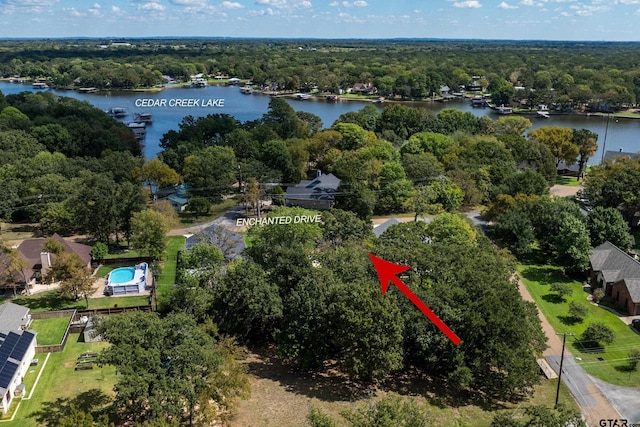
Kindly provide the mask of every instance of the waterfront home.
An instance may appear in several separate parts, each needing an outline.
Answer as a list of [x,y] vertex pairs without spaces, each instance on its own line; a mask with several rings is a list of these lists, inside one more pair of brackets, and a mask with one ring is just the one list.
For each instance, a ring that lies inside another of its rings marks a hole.
[[354,94],[358,94],[369,95],[377,93],[377,88],[372,84],[374,83],[356,83],[349,91]]
[[285,194],[285,204],[288,206],[297,206],[310,209],[320,209],[327,210],[333,208],[335,201],[335,196],[341,181],[334,174],[329,174],[323,175],[319,170],[317,177],[312,180],[303,180],[297,185],[288,187]]

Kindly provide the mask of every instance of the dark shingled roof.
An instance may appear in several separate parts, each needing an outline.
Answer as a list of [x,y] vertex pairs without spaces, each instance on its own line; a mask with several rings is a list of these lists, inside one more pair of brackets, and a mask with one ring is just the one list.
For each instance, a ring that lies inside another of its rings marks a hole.
[[635,303],[640,303],[640,279],[634,279],[636,278],[632,279],[624,279],[624,282],[631,297],[632,302]]
[[238,233],[232,231],[218,224],[213,224],[208,227],[187,238],[185,244],[185,250],[189,250],[195,245],[199,243],[206,243],[218,247],[226,259],[235,259],[239,257],[246,246],[244,236]]
[[615,282],[624,279],[640,279],[640,263],[618,247],[609,242],[606,242],[593,249],[592,253],[589,257],[592,269],[596,272],[602,272],[604,278],[607,283]]
[[619,158],[636,158],[640,157],[640,153],[627,152],[611,150],[607,150],[604,155],[604,159],[607,160],[616,160]]
[[[41,260],[40,256],[46,239],[30,239],[22,242],[17,249],[20,256],[27,264],[23,270],[28,282],[32,276],[34,271],[41,268]],[[58,242],[64,247],[65,251],[78,255],[84,264],[88,265],[91,261],[91,246],[65,240],[59,234],[55,234],[51,237]],[[51,254],[51,262],[55,260],[55,255]]]

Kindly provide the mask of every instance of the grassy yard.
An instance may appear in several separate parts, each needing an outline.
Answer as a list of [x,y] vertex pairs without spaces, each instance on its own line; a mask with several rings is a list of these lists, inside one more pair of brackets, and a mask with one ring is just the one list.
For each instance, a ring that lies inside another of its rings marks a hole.
[[556,176],[555,183],[557,185],[571,186],[575,186],[576,187],[581,185],[583,181],[577,181],[579,180],[575,177],[569,176]]
[[220,203],[212,205],[210,210],[207,215],[196,216],[187,212],[183,212],[179,213],[179,223],[173,228],[180,228],[207,222],[219,217],[223,213],[238,203],[238,199],[231,198],[227,198]]
[[[109,344],[103,343],[89,343],[79,342],[79,334],[71,334],[64,351],[57,353],[51,353],[37,385],[30,399],[24,400],[15,399],[10,412],[6,418],[10,418],[19,402],[20,404],[15,420],[1,424],[5,427],[36,427],[46,425],[54,425],[59,416],[64,413],[71,403],[84,410],[91,408],[103,408],[112,399],[116,375],[114,367],[101,367],[96,366],[91,370],[76,371],[74,368],[79,355],[87,351],[98,352]],[[27,387],[27,398],[31,392],[36,378],[45,360],[46,354],[38,354],[39,366],[31,369],[25,378],[25,383]]]
[[[81,310],[87,309],[84,299],[76,300],[59,297],[57,290],[50,291],[28,296],[21,296],[14,299],[6,299],[16,304],[28,307],[32,312],[40,312],[56,310],[76,309]],[[144,305],[148,305],[148,295],[136,295],[124,297],[111,297],[89,298],[89,309],[113,308],[116,303],[120,307],[130,307]]]
[[[640,335],[635,332],[615,315],[605,309],[596,306],[586,301],[588,294],[583,289],[581,283],[563,276],[559,268],[547,265],[519,265],[519,271],[524,283],[531,294],[540,310],[557,332],[568,332],[576,335],[567,339],[568,347],[574,356],[582,358],[579,362],[587,373],[610,383],[630,387],[637,387],[640,382],[640,370],[630,371],[626,369],[628,353],[631,349],[640,348]],[[586,328],[591,322],[601,322],[605,324],[615,332],[616,338],[612,344],[606,345],[599,352],[592,349],[585,349],[580,345],[579,338]],[[568,314],[570,301],[575,301],[588,307],[588,315],[583,322],[578,322]],[[556,293],[550,291],[550,285],[557,282],[568,284],[572,290],[572,295],[565,297],[563,301],[558,298]]]
[[30,329],[37,332],[37,345],[51,345],[60,344],[70,320],[70,315],[69,317],[65,317],[45,319],[35,319],[32,321]]
[[123,247],[122,250],[117,250],[116,252],[107,254],[104,258],[106,259],[123,258],[136,258],[141,256],[141,255],[138,251],[134,250],[126,249],[126,247]]
[[168,246],[162,264],[161,272],[157,278],[157,302],[159,310],[161,311],[168,306],[170,297],[174,289],[176,277],[177,259],[177,255],[179,251],[184,249],[185,240],[186,240],[184,236],[172,236],[168,238]]
[[[524,407],[531,405],[544,405],[552,408],[554,404],[557,380],[542,380],[541,384],[535,387],[533,396],[526,401],[519,403],[495,403],[476,400],[472,397],[467,399],[448,393],[442,385],[426,379],[408,380],[399,378],[394,382],[377,388],[370,393],[360,390],[355,392],[343,378],[325,374],[309,376],[290,370],[288,366],[271,359],[263,360],[259,355],[251,354],[247,361],[252,378],[251,383],[251,395],[247,400],[239,401],[236,413],[229,424],[232,427],[256,426],[265,427],[298,427],[306,425],[305,418],[312,406],[333,417],[339,427],[348,426],[340,413],[346,410],[354,410],[367,404],[371,398],[377,399],[390,392],[414,398],[421,404],[426,405],[429,415],[428,425],[442,427],[488,427],[497,412],[507,411],[515,416],[522,415]],[[564,384],[561,384],[559,401],[569,407],[579,410]]]

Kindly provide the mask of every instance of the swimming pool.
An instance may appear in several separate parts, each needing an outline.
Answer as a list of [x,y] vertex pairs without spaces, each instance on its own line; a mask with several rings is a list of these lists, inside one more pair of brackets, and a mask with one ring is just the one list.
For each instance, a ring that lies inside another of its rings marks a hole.
[[125,267],[127,268],[118,268],[112,271],[109,276],[109,284],[121,284],[126,283],[132,281],[135,275],[135,268]]
[[104,294],[108,296],[115,295],[122,295],[134,293],[143,293],[147,290],[148,266],[146,263],[141,263],[131,267],[123,267],[115,269],[109,273],[105,287]]

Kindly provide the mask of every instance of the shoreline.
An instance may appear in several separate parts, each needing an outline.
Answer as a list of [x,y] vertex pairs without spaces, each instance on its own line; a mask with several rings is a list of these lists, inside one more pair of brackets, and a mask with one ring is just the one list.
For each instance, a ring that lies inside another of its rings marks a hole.
[[[365,97],[355,97],[325,93],[309,94],[307,101],[322,102],[359,102],[379,105],[390,104],[403,104],[418,107],[430,105],[436,102],[446,104],[450,102],[461,102],[468,101],[473,98],[467,95],[460,97],[456,97],[451,101],[442,98],[408,99],[396,99],[377,96]],[[548,111],[550,117],[559,116],[600,117],[614,119],[628,119],[635,120],[640,119],[640,108],[630,108],[628,109],[609,113],[580,111],[562,112]],[[93,92],[86,92],[90,95],[103,95],[113,93],[156,93],[177,88],[188,88],[189,83],[171,83],[149,88],[121,89],[98,89]],[[252,94],[273,97],[281,97],[296,100],[295,96],[297,92],[291,91],[273,91],[254,89]],[[537,119],[544,119],[537,116],[538,110],[519,111],[514,109],[512,113],[503,115],[532,116]],[[28,86],[33,80],[25,78],[18,82],[13,82],[15,78],[0,78],[1,82],[13,83],[19,85]],[[216,80],[206,82],[210,86],[220,86],[242,88],[243,84],[230,84]],[[51,87],[44,90],[74,91],[81,94],[80,88],[72,87]],[[336,101],[326,101],[326,96],[337,96]],[[496,107],[486,106],[481,108],[489,108],[496,112]],[[503,114],[495,113],[499,116]]]

